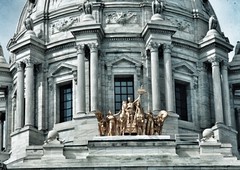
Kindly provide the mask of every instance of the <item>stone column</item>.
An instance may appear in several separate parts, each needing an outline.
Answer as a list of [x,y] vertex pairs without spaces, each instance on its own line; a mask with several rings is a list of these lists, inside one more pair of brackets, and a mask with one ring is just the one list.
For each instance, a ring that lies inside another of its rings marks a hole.
[[25,84],[26,88],[25,95],[26,100],[25,105],[25,126],[34,126],[34,64],[32,60],[32,59],[29,58],[25,60],[25,62],[26,66],[25,71],[26,76],[25,81],[26,79]]
[[76,106],[76,110],[77,114],[85,114],[86,112],[85,95],[85,56],[84,45],[79,45],[76,47],[77,51],[77,63],[78,61],[77,68],[77,89],[76,100],[77,98]]
[[89,44],[90,52],[91,53],[90,56],[90,96],[91,94],[90,98],[91,106],[90,105],[91,110],[89,111],[94,112],[97,110],[98,94],[98,49],[97,44],[93,43],[91,44]]
[[165,94],[166,106],[166,110],[169,112],[175,112],[174,106],[173,87],[172,69],[171,54],[171,49],[172,49],[171,45],[164,44],[164,67],[165,85]]
[[16,64],[17,68],[17,99],[15,121],[15,130],[18,130],[22,128],[24,123],[23,121],[24,113],[24,79],[23,66],[21,62],[19,62]]
[[214,57],[210,59],[210,61],[212,64],[212,71],[213,87],[214,99],[215,117],[215,121],[223,123],[224,122],[223,111],[222,95],[221,82],[220,71],[219,62],[222,60],[218,59],[220,58]]
[[159,70],[159,57],[158,52],[159,44],[155,43],[151,43],[149,47],[150,47],[151,57],[151,74],[152,92],[152,111],[155,115],[156,114],[160,111],[160,88],[159,75],[160,77]]
[[4,133],[3,134],[4,127],[5,113],[1,112],[0,113],[0,151],[2,151],[3,147],[3,145]]
[[223,98],[224,114],[225,122],[227,126],[233,126],[231,119],[231,114],[230,97],[229,89],[228,76],[228,61],[223,61],[222,64],[221,70],[222,74],[222,78],[223,96],[224,96]]

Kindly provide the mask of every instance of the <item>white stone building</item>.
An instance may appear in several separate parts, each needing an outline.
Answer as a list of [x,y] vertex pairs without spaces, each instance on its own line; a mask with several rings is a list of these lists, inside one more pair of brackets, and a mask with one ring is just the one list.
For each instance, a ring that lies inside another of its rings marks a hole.
[[[2,150],[0,157],[8,169],[81,169],[98,170],[103,169],[120,170],[201,169],[239,169],[240,165],[238,149],[240,145],[239,135],[240,123],[240,51],[236,50],[236,54],[232,62],[228,63],[228,53],[234,49],[222,32],[217,20],[211,16],[215,15],[214,11],[208,0],[166,0],[158,1],[140,0],[122,1],[104,0],[91,1],[85,8],[83,0],[28,0],[21,14],[15,35],[9,42],[8,47],[12,55],[8,65],[0,52],[0,146]],[[164,124],[162,136],[131,136],[99,137],[97,120],[94,113],[98,110],[106,114],[110,109],[114,114],[121,109],[121,103],[129,97],[133,99],[137,98],[137,91],[142,85],[147,92],[141,100],[145,112],[151,110],[155,115],[161,110],[167,110],[169,115]],[[50,130],[59,133],[59,138],[62,142],[44,143]],[[214,137],[201,142],[202,133],[205,128],[211,128],[214,133]]]

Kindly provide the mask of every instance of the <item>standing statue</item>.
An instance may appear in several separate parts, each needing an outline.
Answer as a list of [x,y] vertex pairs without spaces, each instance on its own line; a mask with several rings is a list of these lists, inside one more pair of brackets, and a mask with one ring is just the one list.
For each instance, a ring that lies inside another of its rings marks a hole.
[[29,16],[25,19],[24,24],[26,29],[29,30],[33,31],[33,21],[31,17]]
[[235,55],[239,55],[240,53],[240,41],[237,41],[237,44],[235,48]]
[[218,22],[214,15],[212,15],[209,19],[209,30],[215,29],[216,30],[218,23]]
[[97,116],[98,123],[98,127],[100,136],[105,136],[106,132],[106,123],[103,116],[101,112],[97,111],[96,113],[95,111],[96,118]]
[[83,9],[86,15],[87,14],[92,14],[92,6],[93,6],[91,2],[88,1],[90,0],[85,0],[83,4]]
[[136,125],[137,135],[143,135],[144,133],[145,118],[143,110],[140,105],[140,101],[138,100],[136,103],[135,119]]
[[163,124],[168,115],[167,111],[163,110],[161,110],[158,115],[154,118],[154,133],[157,135],[161,135],[162,131]]
[[156,14],[160,14],[161,15],[163,11],[164,5],[162,1],[160,0],[154,0],[152,3],[152,9],[153,15]]
[[153,115],[151,111],[148,111],[147,115],[146,113],[146,129],[145,134],[148,135],[153,135],[154,133],[154,122]]
[[112,113],[113,112],[109,111],[107,116],[106,117],[107,125],[108,123],[107,130],[107,136],[114,136],[115,135],[116,127],[116,119]]
[[127,115],[126,113],[127,103],[128,102],[124,101],[122,103],[122,108],[120,112],[119,119],[118,123],[119,121],[119,133],[120,135],[124,135],[125,130],[127,125]]
[[2,46],[1,45],[0,43],[0,57],[4,57],[3,50]]
[[32,14],[33,12],[34,7],[36,6],[36,1],[38,0],[28,0],[28,10],[27,8],[28,13]]

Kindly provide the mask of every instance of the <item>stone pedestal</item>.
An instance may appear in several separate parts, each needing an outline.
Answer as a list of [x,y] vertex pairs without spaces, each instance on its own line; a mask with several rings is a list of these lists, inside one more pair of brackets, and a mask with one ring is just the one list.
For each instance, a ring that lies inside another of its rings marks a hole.
[[231,144],[223,144],[219,142],[215,141],[210,141],[212,142],[202,142],[199,144],[200,148],[200,157],[203,158],[210,157],[208,158],[217,157],[221,157],[219,158],[228,157],[233,157],[232,151],[232,147]]
[[31,127],[32,126],[27,126],[11,134],[11,140],[12,152],[9,160],[8,161],[20,159],[26,156],[26,150],[27,146],[34,145],[42,145],[44,140],[44,134],[36,129]]
[[41,159],[44,160],[58,160],[65,159],[65,155],[64,157],[63,152],[64,145],[59,143],[57,140],[56,142],[55,142],[48,144],[44,145],[43,148],[43,155]]
[[83,22],[89,21],[93,21],[94,19],[94,17],[90,14],[85,14],[82,19]]
[[88,141],[89,155],[91,157],[101,157],[114,156],[117,160],[117,157],[124,159],[125,156],[137,157],[156,156],[164,155],[167,156],[177,156],[176,151],[176,147],[175,140],[171,139],[169,135],[151,136],[147,136],[143,135],[145,136],[113,136],[99,137],[95,137],[91,140]]
[[177,113],[172,113],[170,112],[164,123],[162,133],[164,135],[170,135],[172,138],[176,135],[174,134],[178,134],[178,121],[179,115],[175,114]]
[[230,143],[232,145],[232,149],[233,153],[235,156],[239,156],[237,142],[237,131],[236,131],[230,127],[227,126],[222,123],[216,123],[215,126],[212,127],[212,129],[214,133],[215,139],[217,139],[219,142],[224,143]]
[[151,21],[160,21],[164,20],[163,16],[160,14],[155,14],[151,17]]

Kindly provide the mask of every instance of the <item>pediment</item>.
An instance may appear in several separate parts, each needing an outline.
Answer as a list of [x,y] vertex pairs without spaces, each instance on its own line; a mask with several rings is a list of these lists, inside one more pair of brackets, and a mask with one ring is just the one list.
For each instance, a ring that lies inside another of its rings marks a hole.
[[51,69],[50,73],[49,75],[51,76],[55,76],[59,75],[72,73],[72,72],[77,70],[77,67],[73,65],[65,63],[60,63],[60,64]]
[[189,74],[193,74],[196,73],[197,69],[196,71],[196,68],[193,67],[189,64],[185,62],[183,62],[173,65],[173,69],[178,72]]
[[111,66],[116,66],[120,67],[129,66],[141,66],[141,62],[138,61],[127,56],[123,56],[116,59],[111,61],[106,65]]

